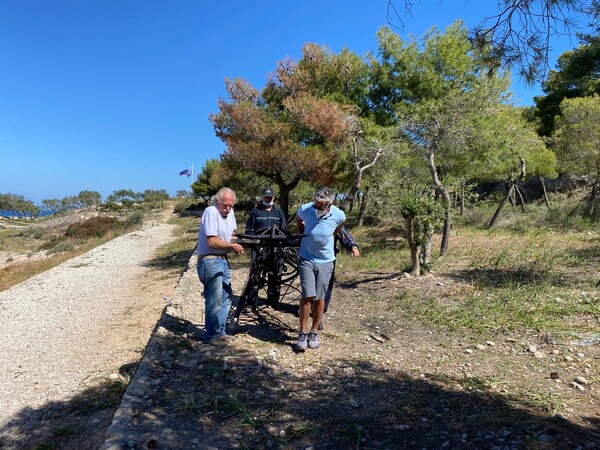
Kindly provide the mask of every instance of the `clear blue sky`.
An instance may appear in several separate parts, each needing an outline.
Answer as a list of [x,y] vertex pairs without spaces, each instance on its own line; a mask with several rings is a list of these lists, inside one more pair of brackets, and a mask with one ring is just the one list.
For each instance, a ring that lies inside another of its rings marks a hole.
[[[199,169],[208,158],[217,158],[226,148],[216,136],[207,116],[217,111],[217,99],[224,96],[224,78],[243,77],[259,88],[284,57],[299,59],[304,42],[324,44],[337,52],[344,46],[361,55],[376,49],[375,32],[386,23],[387,0],[304,0],[300,1],[246,0],[213,1],[199,0],[0,0],[0,193],[20,194],[37,203],[46,198],[61,198],[87,190],[99,191],[103,198],[117,189],[165,189],[173,196],[178,189],[188,189],[191,178],[177,175],[193,163]],[[496,12],[496,1],[466,0],[413,0],[412,16],[404,17],[403,0],[395,0],[405,26],[395,31],[407,39],[410,33],[419,36],[434,25],[441,29],[461,17],[469,27]],[[512,89],[523,105],[529,105],[540,90],[516,81]],[[576,46],[576,41],[555,41],[552,66],[560,52]]]

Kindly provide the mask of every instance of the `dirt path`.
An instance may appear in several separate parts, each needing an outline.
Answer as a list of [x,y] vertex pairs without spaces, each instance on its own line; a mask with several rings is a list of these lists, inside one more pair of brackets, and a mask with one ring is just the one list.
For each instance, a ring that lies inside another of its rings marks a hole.
[[143,229],[115,239],[59,266],[0,293],[0,431],[0,449],[27,448],[47,444],[62,434],[78,437],[74,448],[98,448],[133,369],[139,360],[154,327],[165,305],[163,296],[170,296],[178,280],[180,271],[154,268],[151,261],[157,248],[173,239],[173,226],[165,223],[170,216],[170,207],[165,215]]

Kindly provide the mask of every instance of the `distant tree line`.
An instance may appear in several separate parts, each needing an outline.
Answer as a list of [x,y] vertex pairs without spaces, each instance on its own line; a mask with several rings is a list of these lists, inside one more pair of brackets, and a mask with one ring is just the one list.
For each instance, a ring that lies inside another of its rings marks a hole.
[[88,208],[97,208],[103,205],[113,209],[126,208],[130,208],[137,205],[145,207],[160,207],[164,206],[164,202],[169,199],[169,195],[166,190],[147,190],[141,193],[137,193],[131,190],[123,189],[115,191],[106,198],[106,202],[103,204],[101,194],[95,191],[84,190],[75,196],[68,196],[61,199],[43,199],[41,203],[42,207],[38,206],[32,201],[26,199],[23,195],[9,194],[0,194],[0,210],[12,212],[16,216],[21,218],[26,217],[38,217],[42,209],[52,212],[52,214],[61,214],[67,211]]
[[15,216],[21,217],[37,217],[40,212],[40,208],[31,201],[26,199],[24,196],[9,193],[7,194],[0,194],[0,210],[14,213]]

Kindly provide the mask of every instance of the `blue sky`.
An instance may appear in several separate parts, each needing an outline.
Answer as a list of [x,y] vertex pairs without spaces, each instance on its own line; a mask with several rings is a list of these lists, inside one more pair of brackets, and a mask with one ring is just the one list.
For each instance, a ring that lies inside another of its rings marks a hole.
[[[44,199],[76,195],[83,190],[97,190],[104,197],[118,189],[165,189],[173,196],[179,189],[189,189],[190,178],[177,175],[193,163],[198,170],[208,158],[217,158],[225,149],[207,118],[217,110],[217,100],[225,95],[224,78],[243,77],[259,89],[282,58],[299,59],[304,42],[322,43],[337,52],[345,47],[361,55],[376,50],[376,32],[387,20],[387,0],[211,1],[205,0],[0,0],[0,193],[20,194],[37,203]],[[495,13],[496,3],[473,0],[413,0],[412,16],[404,17],[403,0],[395,0],[405,28],[394,30],[403,37],[420,36],[433,25],[442,29],[457,19],[463,19],[468,27],[475,25],[483,18]],[[529,105],[540,90],[516,80],[512,89],[522,105]],[[552,67],[559,53],[576,46],[576,40],[555,40]]]

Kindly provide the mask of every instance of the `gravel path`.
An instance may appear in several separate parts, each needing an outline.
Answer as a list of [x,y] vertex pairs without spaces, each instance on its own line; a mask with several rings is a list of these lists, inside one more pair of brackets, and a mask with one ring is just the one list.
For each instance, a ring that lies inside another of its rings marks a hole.
[[[0,447],[2,447],[2,433],[10,429],[11,418],[19,416],[22,421],[26,411],[73,397],[81,390],[106,377],[133,358],[130,353],[137,352],[138,357],[148,339],[164,305],[160,293],[148,292],[152,279],[146,284],[139,281],[154,269],[147,264],[158,247],[172,240],[173,225],[161,224],[119,237],[63,264],[0,293]],[[146,321],[145,330],[136,330],[141,312],[149,308],[157,313]],[[19,429],[27,428],[20,424]]]

